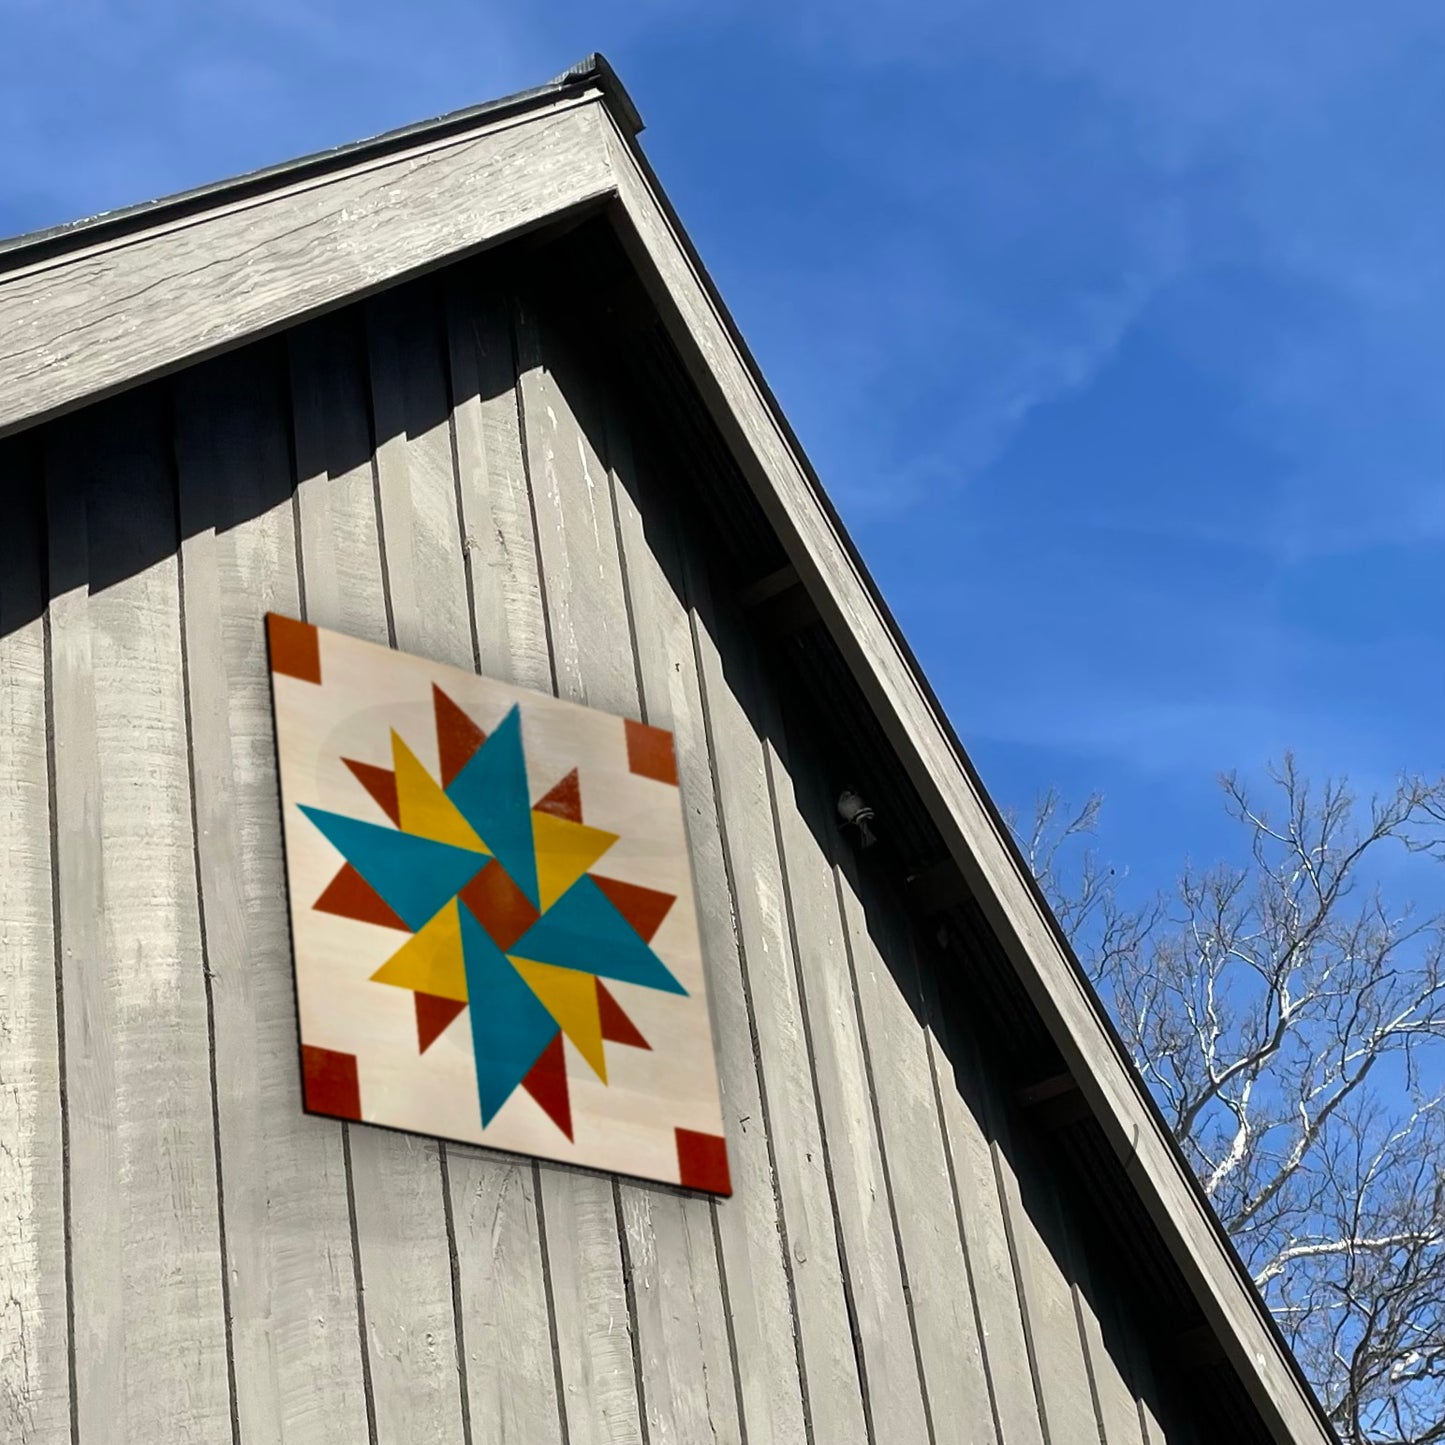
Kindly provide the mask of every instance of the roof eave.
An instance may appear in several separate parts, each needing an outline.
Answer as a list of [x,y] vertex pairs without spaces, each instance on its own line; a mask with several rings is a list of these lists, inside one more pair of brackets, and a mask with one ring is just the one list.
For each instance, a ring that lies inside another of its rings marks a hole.
[[[621,206],[612,213],[627,223],[625,238],[680,346],[705,396],[731,353],[741,374],[708,397],[725,436],[762,469],[774,490],[785,472],[805,494],[844,566],[830,569],[792,509],[779,510],[751,476],[802,580],[903,758],[968,885],[979,901],[1101,1125],[1185,1272],[1215,1333],[1280,1442],[1338,1442],[1324,1411],[1182,1153],[961,741],[812,467],[640,147],[619,130],[612,139]],[[942,750],[932,758],[918,744],[926,731],[935,731]],[[685,264],[668,276],[664,248],[669,241]],[[1196,1235],[1208,1242],[1204,1258],[1185,1259]],[[953,800],[943,786],[951,769],[964,788]],[[762,423],[776,435],[770,448],[755,430]],[[653,236],[640,220],[653,209]],[[909,691],[917,696],[912,719],[906,704]],[[1212,1261],[1223,1271],[1198,1268]]]
[[622,133],[633,137],[644,129],[642,117],[615,70],[600,52],[592,52],[547,83],[386,132],[147,201],[0,240],[0,282],[6,273],[74,248],[114,240],[302,181],[325,178],[328,174],[530,112],[555,101],[592,92],[603,98]]
[[[0,331],[10,343],[0,367],[0,436],[262,336],[590,205],[611,203],[615,221],[702,394],[948,844],[955,863],[984,908],[1008,955],[1260,1411],[1280,1442],[1333,1442],[1327,1420],[1208,1204],[841,522],[636,141],[642,120],[609,64],[594,54],[545,86],[263,171],[0,244]],[[296,240],[310,225],[314,245]]]

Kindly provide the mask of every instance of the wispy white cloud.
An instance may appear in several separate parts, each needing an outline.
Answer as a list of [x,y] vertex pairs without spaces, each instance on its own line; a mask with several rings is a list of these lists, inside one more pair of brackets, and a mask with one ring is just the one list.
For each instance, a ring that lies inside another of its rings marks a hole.
[[[1198,776],[1296,744],[1329,767],[1379,775],[1438,752],[1445,658],[1420,630],[1390,629],[1387,612],[1429,599],[1389,551],[1445,539],[1445,195],[1437,177],[1445,124],[1445,10],[1434,1],[1230,0],[1191,9],[1139,0],[912,1],[885,11],[857,0],[807,0],[781,9],[748,0],[480,7],[457,0],[249,0],[218,3],[11,0],[0,70],[0,231],[47,223],[256,167],[538,82],[593,46],[609,50],[656,128],[645,140],[781,397],[967,735],[1031,753],[1001,784],[1024,793],[1078,756],[1152,805],[1163,777]],[[1353,632],[1318,602],[1356,579],[1382,597]]]

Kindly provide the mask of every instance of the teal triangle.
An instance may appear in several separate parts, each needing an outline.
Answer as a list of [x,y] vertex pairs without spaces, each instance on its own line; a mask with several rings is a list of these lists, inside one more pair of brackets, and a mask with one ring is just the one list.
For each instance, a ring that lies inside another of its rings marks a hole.
[[558,1030],[557,1023],[467,908],[459,909],[482,1124],[486,1126],[519,1085]]
[[417,931],[489,861],[484,855],[393,829],[302,805],[300,809],[410,929]]
[[607,978],[679,994],[687,993],[666,966],[588,875],[583,875],[508,951],[519,957],[600,975]]
[[519,708],[515,705],[447,788],[446,793],[535,908],[540,904],[530,803],[524,756]]

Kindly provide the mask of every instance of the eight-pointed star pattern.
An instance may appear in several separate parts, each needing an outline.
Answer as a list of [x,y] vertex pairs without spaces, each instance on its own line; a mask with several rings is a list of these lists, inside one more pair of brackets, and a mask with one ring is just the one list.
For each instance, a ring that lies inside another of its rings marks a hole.
[[[603,1084],[607,1081],[606,1043],[647,1050],[650,1046],[603,980],[683,994],[687,992],[650,945],[676,899],[672,895],[591,872],[617,840],[617,835],[584,823],[578,770],[559,779],[534,803],[529,797],[520,712],[515,704],[488,736],[443,690],[432,685],[441,778],[434,778],[396,730],[391,732],[392,769],[344,758],[352,775],[390,818],[390,827],[301,804],[299,809],[346,861],[314,908],[408,934],[372,978],[377,985],[408,989],[414,994],[418,1049],[424,1053],[463,1011],[468,1009],[483,1127],[521,1085],[570,1140],[572,1116],[562,1038],[566,1036]],[[646,758],[653,730],[629,724],[629,754]]]

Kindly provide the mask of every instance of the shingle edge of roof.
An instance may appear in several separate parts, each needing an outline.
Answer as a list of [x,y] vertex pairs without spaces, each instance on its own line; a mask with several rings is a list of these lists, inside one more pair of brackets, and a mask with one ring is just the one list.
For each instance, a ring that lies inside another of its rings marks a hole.
[[592,52],[547,83],[406,126],[180,192],[0,240],[0,275],[79,247],[119,237],[167,221],[185,218],[222,204],[248,198],[274,188],[450,134],[461,133],[478,124],[521,113],[574,91],[598,89],[623,132],[634,138],[645,126],[635,104],[611,65],[600,52]]

